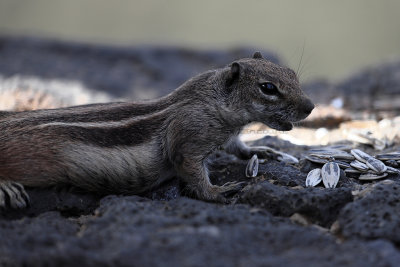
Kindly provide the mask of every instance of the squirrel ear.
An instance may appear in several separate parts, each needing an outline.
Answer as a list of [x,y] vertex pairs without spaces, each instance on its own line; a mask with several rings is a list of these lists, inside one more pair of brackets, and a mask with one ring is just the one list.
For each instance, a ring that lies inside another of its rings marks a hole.
[[240,72],[240,64],[236,62],[233,62],[231,66],[231,72],[232,78],[237,78],[239,76]]
[[238,78],[240,74],[240,64],[236,62],[233,62],[231,65],[230,73],[229,74],[226,82],[228,87],[229,86],[232,85],[235,80],[238,79]]
[[262,59],[263,58],[262,54],[258,51],[254,53],[253,58],[256,59]]

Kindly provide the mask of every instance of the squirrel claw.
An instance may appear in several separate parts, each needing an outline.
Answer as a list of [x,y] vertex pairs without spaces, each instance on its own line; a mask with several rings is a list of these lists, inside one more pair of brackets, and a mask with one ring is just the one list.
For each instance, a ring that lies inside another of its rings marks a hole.
[[26,208],[29,204],[29,197],[24,188],[21,184],[13,182],[9,182],[5,181],[7,182],[0,182],[0,208],[6,208],[7,204],[13,209],[21,209]]
[[266,146],[259,146],[257,147],[251,147],[250,150],[252,154],[256,154],[260,158],[266,158],[273,159],[290,164],[298,164],[299,160],[295,157],[291,155],[274,149]]
[[228,182],[223,185],[219,187],[220,194],[224,197],[228,197],[240,191],[247,183],[245,182]]

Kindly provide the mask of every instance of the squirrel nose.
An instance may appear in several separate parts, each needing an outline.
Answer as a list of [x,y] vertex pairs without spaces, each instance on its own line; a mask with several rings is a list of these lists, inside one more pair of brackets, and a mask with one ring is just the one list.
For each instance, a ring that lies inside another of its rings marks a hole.
[[303,103],[303,112],[308,115],[311,113],[315,106],[314,105],[311,101],[312,100],[306,99]]

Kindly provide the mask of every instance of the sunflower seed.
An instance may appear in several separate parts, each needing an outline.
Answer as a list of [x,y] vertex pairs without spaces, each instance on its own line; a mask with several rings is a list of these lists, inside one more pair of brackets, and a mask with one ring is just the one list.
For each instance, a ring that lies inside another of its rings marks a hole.
[[[323,164],[324,164],[330,161],[327,159],[322,158],[315,156],[307,155],[309,156],[305,156],[306,159],[314,163]],[[342,168],[349,168],[350,166],[350,164],[344,161],[338,160],[334,160],[332,161],[336,163]]]
[[309,155],[309,156],[314,157],[316,157],[321,159],[330,160],[334,160],[334,157],[330,154],[316,153],[312,153],[310,154]]
[[385,160],[385,165],[390,166],[395,168],[399,168],[399,162],[398,164],[396,160]]
[[347,152],[342,150],[334,149],[319,149],[317,150],[310,150],[310,155],[326,159],[333,158],[338,159],[349,160],[353,160],[354,158],[354,156]]
[[389,166],[387,166],[387,168],[386,172],[392,174],[399,174],[400,172],[400,170],[397,169]]
[[368,154],[358,149],[353,149],[352,148],[351,153],[355,158],[361,162],[366,163],[369,158],[371,158],[373,157]]
[[290,164],[298,164],[299,162],[299,160],[295,157],[289,154],[279,151],[278,150],[278,155],[277,159],[280,161]]
[[316,147],[309,149],[309,152],[314,153],[319,153],[330,154],[346,152],[342,149],[339,149],[333,146],[324,146],[320,147]]
[[248,177],[256,177],[258,173],[259,162],[258,158],[256,154],[254,154],[247,164],[245,172],[247,178]]
[[321,173],[321,169],[317,168],[308,173],[306,180],[306,187],[313,187],[319,184],[322,180]]
[[363,173],[363,172],[357,169],[351,167],[349,168],[348,168],[344,170],[346,174],[347,173],[355,174],[359,174]]
[[338,164],[340,168],[349,168],[350,166],[350,164],[346,162],[337,160],[333,161]]
[[361,162],[357,160],[353,161],[350,164],[350,166],[361,171],[367,171],[369,168],[366,164]]
[[335,188],[339,180],[340,176],[340,169],[337,163],[332,162],[328,162],[322,167],[321,174],[324,185],[327,188]]
[[348,160],[354,160],[354,156],[351,154],[345,151],[339,150],[337,150],[342,152],[340,153],[334,154],[333,157],[337,159]]
[[380,160],[386,161],[387,160],[400,160],[400,152],[391,152],[393,153],[380,154],[376,155],[376,158]]
[[332,150],[336,150],[349,151],[354,148],[353,147],[349,145],[333,145],[329,146],[316,146],[308,150],[311,152],[318,152]]
[[309,152],[312,153],[327,153],[327,151],[329,151],[333,150],[327,147],[316,147],[314,148],[309,149]]
[[387,166],[381,161],[377,159],[373,158],[369,158],[366,163],[367,166],[372,170],[378,173],[382,173],[386,171],[387,170]]
[[312,156],[308,155],[309,156],[305,156],[306,159],[310,161],[315,163],[324,164],[328,162],[328,160],[319,158],[319,157]]
[[381,174],[377,174],[368,173],[360,175],[359,180],[363,180],[367,181],[368,180],[375,180],[383,178],[387,176],[388,175],[387,173]]

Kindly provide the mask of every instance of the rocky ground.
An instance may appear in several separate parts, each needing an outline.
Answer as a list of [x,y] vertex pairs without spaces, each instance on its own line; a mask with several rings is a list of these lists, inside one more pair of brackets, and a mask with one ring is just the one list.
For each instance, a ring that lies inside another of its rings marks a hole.
[[[262,163],[257,178],[246,178],[244,172],[247,162],[219,152],[210,164],[212,183],[219,184],[235,180],[246,181],[247,185],[240,193],[231,196],[231,204],[226,205],[202,202],[184,195],[183,185],[175,178],[156,190],[140,196],[103,196],[91,195],[73,188],[28,189],[31,199],[31,207],[21,211],[0,211],[0,266],[263,266],[277,265],[296,266],[398,266],[400,259],[400,176],[395,174],[374,182],[361,182],[353,178],[342,177],[336,189],[327,189],[320,186],[309,188],[304,187],[306,175],[315,165],[303,159],[295,166],[272,160]],[[71,81],[79,82],[79,90],[70,92],[113,99],[124,97],[145,98],[164,94],[195,73],[209,68],[226,64],[237,58],[251,55],[254,49],[241,49],[226,51],[194,51],[185,49],[156,47],[144,48],[104,47],[20,38],[0,38],[0,89],[5,91],[12,87],[16,90],[45,90],[65,104],[76,103],[55,94],[54,87],[61,88],[68,92]],[[400,64],[394,62],[363,71],[338,84],[316,82],[304,87],[318,103],[329,103],[333,98],[341,97],[348,111],[356,113],[363,109],[355,99],[360,95],[366,99],[371,117],[389,116],[387,104],[376,104],[377,89],[380,99],[395,99],[400,94]],[[275,137],[266,137],[252,144],[269,146],[302,158],[309,147],[296,145]],[[400,144],[396,140],[383,151],[400,151]],[[355,144],[360,148],[374,154],[374,149],[365,145]],[[392,100],[390,111],[397,115],[398,105]],[[264,55],[278,62],[278,58],[265,51]]]

